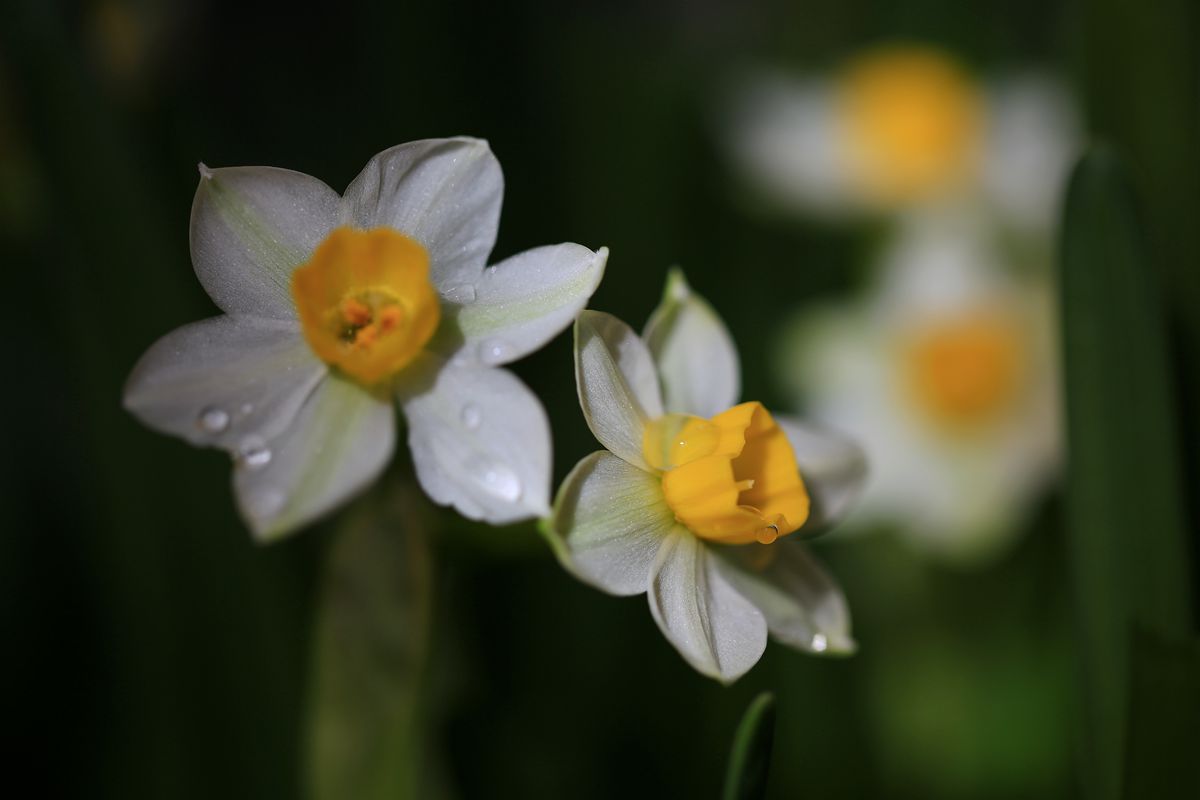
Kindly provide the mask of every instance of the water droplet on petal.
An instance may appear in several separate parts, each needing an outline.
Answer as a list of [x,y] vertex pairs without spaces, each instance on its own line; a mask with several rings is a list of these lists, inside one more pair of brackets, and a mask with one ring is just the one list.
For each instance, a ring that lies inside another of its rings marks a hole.
[[474,471],[475,477],[487,492],[506,502],[516,502],[520,498],[522,491],[520,480],[514,471],[505,465],[493,462],[481,462]]
[[229,413],[217,407],[208,407],[202,410],[198,418],[198,423],[201,429],[207,433],[212,434],[219,434],[228,428],[230,421]]
[[269,464],[272,457],[272,453],[262,438],[253,434],[243,439],[238,448],[238,457],[245,466],[252,469],[259,469]]
[[467,305],[473,303],[476,299],[476,290],[474,285],[470,284],[458,284],[447,287],[443,290],[442,295],[446,301],[462,305]]
[[818,633],[813,636],[811,644],[813,651],[818,652],[823,652],[827,649],[828,645],[827,637],[823,633]]
[[484,271],[484,276],[487,278],[492,278],[495,274],[497,270],[496,266],[492,265],[487,267]]
[[463,424],[469,429],[473,430],[478,429],[482,421],[482,412],[479,407],[473,404],[467,404],[462,408],[460,416]]
[[478,352],[479,358],[484,364],[493,365],[504,363],[512,358],[514,350],[511,344],[499,339],[486,339],[479,345]]

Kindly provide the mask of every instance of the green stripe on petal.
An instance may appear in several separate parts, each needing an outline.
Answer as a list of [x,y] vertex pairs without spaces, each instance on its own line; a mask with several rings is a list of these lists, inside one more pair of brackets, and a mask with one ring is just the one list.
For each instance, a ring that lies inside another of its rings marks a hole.
[[289,428],[271,440],[249,435],[242,440],[235,465],[234,486],[242,515],[260,540],[274,540],[323,515],[368,486],[381,473],[392,453],[395,439],[395,414],[389,398],[380,398],[346,379],[330,374],[312,393]]
[[644,343],[630,327],[612,315],[594,311],[583,311],[575,322],[575,356],[577,387],[584,416],[597,440],[616,455],[635,466],[648,470],[642,455],[645,422],[663,415],[661,395],[653,359]]
[[614,595],[635,595],[646,591],[650,578],[650,571],[661,544],[676,525],[674,515],[664,500],[659,477],[631,465],[607,451],[598,451],[582,459],[565,479],[556,498],[552,515],[543,528],[563,565],[583,581]]
[[467,360],[492,365],[508,363],[535,351],[568,326],[585,305],[601,280],[608,255],[606,247],[596,252],[576,244],[567,243],[532,249],[489,267],[476,282],[440,288],[449,303],[447,318],[432,346],[442,352],[459,351]]
[[245,167],[210,169],[201,165],[201,178],[192,207],[190,238],[193,263],[198,278],[214,302],[225,312],[283,319],[296,317],[290,289],[291,272],[306,260],[337,223],[340,197],[319,179],[293,171],[268,167]]
[[850,633],[850,615],[847,602],[836,582],[800,542],[782,541],[772,545],[719,549],[718,569],[733,586],[762,612],[773,637],[784,644],[810,653],[827,654],[851,654],[857,647]]
[[643,336],[656,362],[661,380],[665,410],[674,413],[683,413],[709,418],[733,406],[740,395],[740,362],[734,343],[724,323],[709,303],[691,290],[681,270],[675,267],[669,274],[662,300],[648,321]]
[[730,684],[756,664],[766,647],[767,626],[762,613],[727,581],[709,547],[684,528],[678,527],[664,542],[654,565],[654,576],[649,586],[648,599],[653,617],[668,640],[698,672]]

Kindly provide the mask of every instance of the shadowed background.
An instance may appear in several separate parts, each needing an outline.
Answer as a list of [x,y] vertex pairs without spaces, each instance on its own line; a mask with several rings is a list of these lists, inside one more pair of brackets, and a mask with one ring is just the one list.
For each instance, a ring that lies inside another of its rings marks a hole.
[[[678,264],[724,316],[742,352],[745,397],[783,403],[770,354],[778,320],[808,301],[853,289],[873,230],[821,226],[763,215],[730,174],[713,119],[729,75],[752,63],[822,70],[858,46],[906,36],[949,46],[973,68],[1030,63],[1074,78],[1093,127],[1124,143],[1152,219],[1151,239],[1165,267],[1181,342],[1194,324],[1196,180],[1194,11],[1170,1],[1126,21],[1115,2],[967,4],[950,0],[814,3],[575,3],[357,4],[335,9],[178,0],[79,3],[6,0],[0,7],[0,248],[8,282],[6,426],[0,564],[9,758],[44,796],[174,797],[299,796],[319,567],[343,514],[272,547],[255,546],[233,511],[227,457],[148,432],[120,408],[121,385],[136,359],[158,335],[216,311],[191,272],[186,228],[200,160],[212,166],[267,164],[312,173],[340,191],[373,153],[409,139],[466,134],[488,138],[506,173],[505,205],[493,261],[536,245],[567,240],[612,249],[607,275],[591,304],[640,326],[656,303],[669,265]],[[776,690],[780,705],[769,797],[1071,797],[1071,695],[1065,553],[1057,498],[1048,497],[1017,546],[987,570],[961,572],[927,564],[887,538],[818,545],[849,597],[861,652],[850,660],[814,659],[771,644],[760,665],[729,690],[692,672],[659,634],[641,598],[615,600],[574,581],[556,565],[531,525],[486,529],[411,500],[434,546],[432,633],[422,685],[421,765],[436,797],[716,797],[736,719],[757,691]],[[548,407],[555,438],[555,480],[595,447],[576,402],[568,335],[515,367]],[[411,475],[403,449],[393,470],[401,481]]]

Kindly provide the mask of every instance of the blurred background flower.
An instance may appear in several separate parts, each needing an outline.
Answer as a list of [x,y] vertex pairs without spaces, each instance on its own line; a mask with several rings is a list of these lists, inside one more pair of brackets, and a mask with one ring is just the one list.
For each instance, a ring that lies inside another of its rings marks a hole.
[[1044,74],[1020,70],[986,81],[972,75],[951,53],[928,45],[902,43],[878,46],[852,57],[830,76],[810,76],[758,71],[742,79],[730,100],[726,134],[731,152],[750,182],[775,201],[801,212],[830,216],[869,212],[891,212],[924,204],[984,203],[1016,225],[1035,228],[1045,234],[1053,220],[1060,188],[1077,146],[1077,126],[1072,101],[1059,82]]
[[980,79],[948,50],[910,41],[874,46],[849,57],[828,77],[764,73],[743,79],[730,103],[726,130],[731,154],[748,186],[788,211],[845,225],[875,223],[857,296],[803,307],[784,335],[775,364],[781,381],[816,418],[864,441],[872,464],[864,503],[847,528],[892,527],[925,552],[966,563],[986,560],[1017,534],[1053,477],[1059,452],[1055,324],[1049,278],[1054,220],[1079,137],[1074,104],[1059,80],[1021,67]]
[[776,372],[817,418],[863,442],[868,455],[869,475],[863,501],[842,530],[892,524],[914,545],[937,555],[973,562],[993,556],[1026,524],[1032,506],[1053,478],[1059,455],[1058,405],[1052,299],[1045,270],[1013,274],[1000,260],[995,231],[979,213],[911,213],[897,225],[883,251],[879,270],[861,299],[835,302],[799,314],[781,340]]

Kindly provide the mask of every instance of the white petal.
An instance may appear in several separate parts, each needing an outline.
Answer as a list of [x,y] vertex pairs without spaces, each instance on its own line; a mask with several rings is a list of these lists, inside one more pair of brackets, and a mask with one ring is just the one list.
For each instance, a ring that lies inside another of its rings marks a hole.
[[478,280],[496,238],[503,191],[503,175],[486,141],[468,138],[420,140],[392,147],[373,157],[345,191],[342,214],[343,221],[364,228],[389,226],[420,242],[430,254],[431,279],[441,289]]
[[209,169],[201,165],[201,178],[192,207],[190,235],[192,261],[198,278],[214,302],[224,311],[291,320],[295,315],[290,285],[292,270],[307,261],[316,247],[338,223],[339,195],[318,179],[301,173],[270,167],[244,167]]
[[427,353],[407,371],[396,393],[409,422],[409,441],[419,481],[428,495],[439,504],[452,505],[467,517],[499,524],[548,515],[551,456],[550,433],[545,411],[533,393],[509,371],[490,367],[453,364]]
[[584,415],[593,434],[609,450],[634,466],[648,469],[642,457],[643,432],[646,422],[662,415],[663,409],[657,373],[653,360],[645,344],[628,325],[609,314],[584,310],[577,319],[575,326],[575,356],[577,387]]
[[648,321],[643,336],[657,365],[662,384],[664,406],[667,412],[682,413],[709,418],[733,406],[740,395],[740,364],[732,338],[723,322],[709,303],[691,290],[680,270],[674,268],[669,275],[663,299]]
[[662,545],[656,561],[648,595],[652,615],[667,638],[693,667],[703,674],[726,683],[736,680],[756,663],[764,651],[767,637],[767,625],[760,610],[730,585],[717,566],[717,560],[706,545],[685,529],[677,527]]
[[[720,571],[739,592],[757,606],[764,616],[773,637],[784,644],[813,653],[848,654],[854,652],[856,645],[850,634],[850,616],[848,606],[840,588],[801,542],[784,540],[772,545],[722,548],[716,561]],[[765,568],[754,568],[750,562],[760,557],[770,560]]]
[[606,451],[600,451],[583,458],[564,481],[559,491],[547,530],[562,563],[582,580],[613,595],[635,595],[647,590],[652,565],[662,543],[676,525],[673,513],[666,504],[658,477],[635,467]]
[[308,397],[291,426],[273,438],[248,436],[242,441],[234,472],[234,486],[242,515],[260,540],[273,540],[323,515],[368,486],[386,466],[395,444],[395,412],[389,398],[380,397],[343,378],[329,374]]
[[777,414],[775,420],[785,432],[792,447],[811,500],[810,515],[803,528],[805,532],[829,528],[842,519],[851,509],[861,493],[868,471],[867,459],[862,448],[850,438],[818,426]]
[[1079,149],[1081,138],[1079,119],[1074,102],[1065,88],[1045,76],[1028,75],[1005,80],[990,90],[987,139],[984,149],[984,183],[991,199],[1010,222],[1037,231],[1048,231],[1056,221],[1068,171]]
[[186,325],[159,339],[139,360],[125,386],[124,406],[150,428],[183,438],[193,444],[234,450],[245,435],[273,437],[290,425],[304,401],[326,372],[326,366],[312,354],[294,322],[226,315]]
[[586,304],[602,277],[608,254],[606,247],[595,253],[580,245],[568,243],[537,248],[517,255],[487,269],[476,282],[444,289],[446,319],[433,346],[443,352],[456,352],[465,360],[492,365],[508,363],[538,349],[569,325]]

